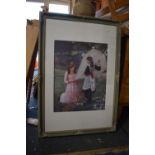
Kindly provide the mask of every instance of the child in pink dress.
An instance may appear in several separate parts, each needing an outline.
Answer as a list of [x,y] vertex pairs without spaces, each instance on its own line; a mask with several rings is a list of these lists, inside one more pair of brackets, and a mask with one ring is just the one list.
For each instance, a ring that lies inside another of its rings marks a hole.
[[60,102],[63,103],[71,104],[73,103],[77,103],[79,102],[81,93],[78,86],[78,81],[76,79],[76,67],[74,63],[72,62],[71,62],[68,67],[67,71],[65,72],[64,79],[64,83],[66,84],[66,88],[64,93],[62,94],[61,94],[60,98]]

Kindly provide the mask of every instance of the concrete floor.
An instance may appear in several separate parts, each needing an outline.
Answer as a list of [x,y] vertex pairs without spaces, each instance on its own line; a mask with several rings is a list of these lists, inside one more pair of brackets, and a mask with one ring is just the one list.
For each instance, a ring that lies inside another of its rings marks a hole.
[[[126,155],[130,154],[127,152],[129,152],[129,148],[128,146],[124,146],[122,147],[107,148],[97,149],[93,150],[85,151],[70,153],[56,154],[55,155],[104,155],[102,154],[107,155],[105,154],[110,155],[119,155],[118,153],[120,153],[120,155]],[[55,154],[52,154],[50,155],[54,155]]]

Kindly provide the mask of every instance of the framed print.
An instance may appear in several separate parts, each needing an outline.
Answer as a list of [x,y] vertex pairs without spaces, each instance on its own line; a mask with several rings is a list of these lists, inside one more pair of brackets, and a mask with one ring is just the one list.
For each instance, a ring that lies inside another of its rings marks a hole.
[[39,49],[40,63],[39,102],[39,134],[44,137],[49,136],[55,136],[72,135],[94,133],[108,131],[114,131],[116,127],[117,106],[118,98],[119,72],[119,64],[120,54],[119,50],[120,38],[120,28],[119,24],[120,23],[93,18],[83,17],[40,12],[40,45]]

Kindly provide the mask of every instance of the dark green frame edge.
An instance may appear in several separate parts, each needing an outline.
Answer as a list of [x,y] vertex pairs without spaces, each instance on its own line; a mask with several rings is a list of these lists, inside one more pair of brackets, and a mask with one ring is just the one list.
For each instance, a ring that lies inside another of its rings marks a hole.
[[[120,61],[120,48],[121,38],[120,40],[121,35],[120,22],[113,21],[109,20],[97,19],[99,18],[85,17],[77,16],[61,14],[51,13],[40,12],[40,16],[39,20],[40,24],[39,39],[39,89],[38,87],[39,93],[39,103],[38,101],[39,107],[38,112],[39,120],[38,129],[38,133],[39,137],[51,137],[60,136],[75,135],[95,133],[110,132],[114,131],[116,130],[117,118],[118,96],[119,92],[119,81]],[[113,118],[112,127],[108,128],[86,129],[84,130],[70,130],[66,131],[50,132],[45,132],[45,98],[44,94],[45,90],[45,83],[44,79],[45,73],[45,39],[46,37],[44,31],[45,33],[46,23],[46,19],[50,19],[63,20],[81,22],[91,23],[109,25],[116,26],[117,28],[116,49],[115,72],[114,93],[113,102],[114,106],[113,111]]]

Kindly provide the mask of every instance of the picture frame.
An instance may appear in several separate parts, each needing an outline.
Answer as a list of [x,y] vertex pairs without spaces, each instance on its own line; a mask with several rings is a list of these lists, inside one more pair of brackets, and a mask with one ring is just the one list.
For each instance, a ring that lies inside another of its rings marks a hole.
[[39,62],[39,104],[39,136],[44,137],[63,136],[95,133],[116,131],[117,117],[118,96],[119,88],[119,76],[120,54],[120,23],[112,21],[88,17],[82,17],[70,15],[50,13],[40,12]]

